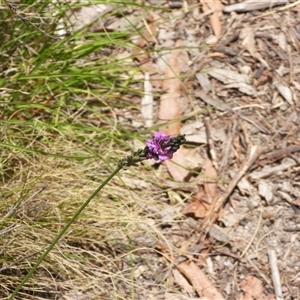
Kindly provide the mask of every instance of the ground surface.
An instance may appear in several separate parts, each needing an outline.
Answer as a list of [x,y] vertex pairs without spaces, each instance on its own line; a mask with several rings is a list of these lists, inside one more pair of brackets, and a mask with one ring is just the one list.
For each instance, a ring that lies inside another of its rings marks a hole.
[[[140,291],[135,299],[191,299],[197,297],[208,299],[275,299],[275,292],[278,299],[299,299],[299,228],[298,224],[299,202],[299,124],[300,120],[299,109],[299,46],[300,26],[299,22],[300,4],[289,5],[269,10],[258,10],[258,3],[252,3],[253,10],[246,9],[242,12],[235,12],[236,6],[225,6],[223,13],[211,13],[210,9],[218,7],[221,3],[190,1],[182,3],[182,8],[167,12],[154,10],[152,28],[156,29],[156,49],[178,46],[182,48],[168,53],[161,51],[158,58],[149,57],[155,67],[160,68],[159,62],[162,56],[174,70],[173,75],[181,76],[180,84],[172,79],[170,84],[153,83],[156,93],[161,88],[159,119],[170,119],[175,115],[185,116],[195,114],[195,118],[182,123],[180,132],[187,134],[187,140],[196,146],[197,154],[185,153],[180,155],[189,157],[199,174],[185,177],[183,187],[174,188],[179,199],[176,206],[169,202],[164,203],[163,212],[154,207],[148,207],[155,215],[155,223],[165,240],[155,244],[155,248],[164,255],[146,254],[157,276],[150,276],[143,268],[143,264],[138,266],[137,286],[147,287],[147,292]],[[168,127],[165,131],[178,133],[178,128]],[[180,103],[178,110],[170,111],[176,101]],[[271,280],[274,275],[279,274],[281,281]],[[178,215],[178,207],[185,217]],[[161,282],[165,284],[163,288],[158,286]],[[165,72],[165,78],[171,73]]]
[[[174,191],[176,205],[169,201],[165,202],[162,211],[156,207],[145,205],[148,210],[153,212],[153,221],[163,238],[153,247],[161,252],[145,253],[144,257],[152,266],[155,276],[150,276],[141,263],[137,265],[136,285],[147,289],[137,293],[136,299],[193,299],[197,297],[208,299],[276,299],[281,299],[299,299],[299,213],[299,167],[300,135],[299,94],[300,2],[272,9],[259,10],[258,2],[252,2],[252,9],[246,9],[242,12],[235,12],[236,7],[224,2],[223,13],[212,13],[213,9],[220,7],[222,3],[205,1],[177,2],[182,7],[168,12],[154,8],[148,16],[149,29],[156,36],[152,40],[157,51],[178,46],[181,50],[161,51],[151,55],[145,65],[156,68],[166,77],[181,76],[179,84],[174,78],[163,83],[153,82],[154,94],[158,95],[158,120],[169,120],[176,115],[185,117],[194,114],[195,118],[182,122],[180,129],[171,125],[163,130],[169,133],[185,133],[190,144],[196,145],[195,152],[181,152],[199,175],[176,172],[168,165],[170,174],[186,183],[175,187],[166,183],[166,187]],[[160,63],[162,57],[172,71],[168,72]],[[274,275],[279,274],[280,280],[271,280]],[[158,75],[150,72],[150,79]],[[182,165],[192,167],[185,160]],[[173,3],[161,3],[166,7]]]
[[[124,80],[131,78],[142,80],[147,97],[128,95],[126,99],[130,105],[128,109],[114,109],[118,122],[124,125],[130,123],[134,131],[171,121],[158,130],[174,135],[186,133],[187,143],[174,159],[175,163],[146,165],[147,173],[138,168],[124,172],[121,181],[116,178],[112,200],[91,209],[83,217],[82,229],[69,234],[58,252],[76,253],[80,260],[71,255],[64,258],[70,270],[74,270],[87,281],[81,286],[74,280],[52,274],[43,289],[49,288],[48,298],[61,300],[102,299],[164,299],[168,300],[209,299],[249,300],[254,299],[300,299],[299,215],[300,207],[299,165],[300,161],[300,22],[300,2],[284,3],[275,8],[260,8],[258,1],[242,8],[234,6],[235,1],[154,1],[146,1],[147,8],[117,8],[124,13],[104,18],[92,29],[112,31],[136,22],[137,26],[146,27],[130,38],[140,49],[118,49],[120,59],[130,55],[130,64],[142,67],[144,71],[133,74],[124,74]],[[51,195],[55,200],[87,185],[78,185],[75,176],[73,183],[65,183],[66,188]],[[97,173],[89,175],[87,194],[96,187],[92,182]],[[117,205],[114,200],[126,196],[129,200]],[[111,13],[115,6],[105,6],[103,11]],[[46,299],[48,295],[44,294],[37,299]],[[122,189],[124,182],[128,188],[126,192]],[[75,248],[81,249],[82,253],[75,252]],[[180,118],[181,122],[171,122]],[[55,254],[49,258],[56,260]],[[65,268],[63,263],[58,267]]]

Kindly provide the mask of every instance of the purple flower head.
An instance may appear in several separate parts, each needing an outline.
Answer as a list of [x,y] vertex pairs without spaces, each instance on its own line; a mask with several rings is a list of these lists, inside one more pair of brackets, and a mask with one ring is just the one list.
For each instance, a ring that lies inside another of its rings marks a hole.
[[146,141],[146,155],[148,159],[154,158],[153,159],[158,161],[159,160],[163,162],[164,161],[172,158],[174,153],[179,149],[180,145],[184,143],[186,141],[185,140],[184,136],[179,135],[178,137],[169,136],[165,134],[161,133],[155,133],[153,140],[150,140]]
[[185,135],[179,135],[175,137],[160,133],[155,133],[153,140],[146,141],[146,147],[143,149],[139,149],[133,152],[128,156],[124,159],[119,160],[118,164],[120,168],[126,169],[131,166],[137,166],[137,164],[145,160],[153,158],[153,159],[162,161],[162,162],[173,157],[173,155],[180,147],[180,146],[186,142]]

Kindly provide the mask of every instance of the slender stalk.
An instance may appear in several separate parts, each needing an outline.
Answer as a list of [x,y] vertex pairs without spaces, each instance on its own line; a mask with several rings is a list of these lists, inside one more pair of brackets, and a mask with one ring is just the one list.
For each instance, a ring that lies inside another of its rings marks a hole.
[[120,164],[110,175],[93,193],[84,203],[78,210],[65,226],[53,240],[52,242],[39,259],[20,283],[15,290],[10,296],[7,300],[12,300],[17,294],[26,282],[31,278],[33,274],[52,249],[53,249],[56,244],[66,232],[72,224],[91,201],[108,182],[123,168]]

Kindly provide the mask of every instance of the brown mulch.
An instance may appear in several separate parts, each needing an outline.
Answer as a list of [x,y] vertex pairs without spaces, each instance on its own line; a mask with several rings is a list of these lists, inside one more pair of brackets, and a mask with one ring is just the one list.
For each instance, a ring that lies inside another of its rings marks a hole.
[[[230,11],[232,7],[224,1],[225,12],[218,16],[208,8],[204,9],[207,1],[189,1],[182,3],[182,7],[162,14],[163,20],[159,11],[153,11],[158,17],[156,50],[175,46],[186,47],[185,62],[179,54],[174,61],[165,55],[176,74],[181,76],[181,88],[171,92],[179,98],[181,116],[196,115],[182,123],[180,132],[185,133],[190,144],[195,146],[204,161],[204,166],[183,180],[192,192],[180,210],[187,218],[161,229],[171,246],[172,254],[166,245],[155,245],[175,264],[167,270],[157,270],[165,273],[166,280],[172,281],[178,293],[165,294],[162,290],[152,299],[191,299],[195,297],[206,297],[210,299],[276,299],[299,299],[299,255],[297,249],[299,245],[299,186],[300,138],[299,131],[300,117],[299,113],[300,27],[300,4],[280,6],[276,8],[260,10],[252,6],[253,10],[241,12]],[[161,97],[159,118],[174,104],[174,99],[162,110],[164,98]],[[154,87],[154,91],[170,94],[166,86]],[[184,14],[185,4],[189,6]],[[180,64],[188,66],[187,71]],[[204,135],[204,140],[199,137]]]
[[[155,251],[144,252],[143,258],[151,267],[156,276],[141,267],[144,263],[136,261],[136,268],[141,271],[135,279],[136,289],[135,299],[277,299],[300,299],[299,215],[300,197],[299,181],[300,145],[299,127],[300,123],[299,103],[300,97],[300,2],[275,1],[279,6],[266,8],[257,2],[249,1],[249,6],[239,6],[233,1],[153,1],[145,4],[158,6],[145,11],[147,28],[142,38],[135,41],[141,50],[135,50],[136,64],[143,67],[152,85],[150,90],[159,100],[154,106],[154,111],[147,121],[147,126],[184,117],[184,121],[164,127],[164,131],[171,134],[185,133],[188,143],[175,160],[191,170],[176,169],[170,162],[159,168],[170,173],[178,182],[163,179],[165,188],[184,196],[179,217],[177,208],[166,200],[164,213],[146,205],[148,211],[154,211],[157,228],[168,242],[149,244]],[[138,246],[142,247],[148,236],[145,240],[131,237]]]

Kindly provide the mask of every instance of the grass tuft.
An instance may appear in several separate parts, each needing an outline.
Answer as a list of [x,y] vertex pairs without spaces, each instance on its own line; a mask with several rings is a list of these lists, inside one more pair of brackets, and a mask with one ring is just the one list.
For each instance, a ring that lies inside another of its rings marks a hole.
[[[140,93],[139,85],[130,75],[137,71],[128,58],[119,59],[119,51],[130,50],[133,46],[129,41],[129,31],[91,33],[83,30],[55,39],[57,22],[71,7],[65,3],[59,5],[47,0],[37,6],[36,1],[25,0],[19,6],[9,7],[12,2],[7,1],[0,8],[0,41],[0,148],[0,197],[0,234],[2,243],[0,249],[0,299],[7,299],[60,230],[68,221],[84,201],[106,177],[119,159],[124,157],[131,147],[130,141],[137,136],[128,124],[119,124],[117,112],[125,109],[134,115],[137,110],[130,97]],[[71,299],[98,299],[102,297],[109,299],[135,299],[134,265],[142,262],[148,266],[151,274],[151,264],[146,261],[140,248],[148,249],[147,245],[137,243],[141,236],[149,236],[149,250],[159,236],[141,201],[153,201],[153,195],[142,189],[130,190],[121,178],[115,178],[88,207],[38,269],[33,278],[27,282],[15,299],[62,299],[63,294]],[[138,175],[135,170],[124,172],[123,176],[131,178],[147,176],[147,170],[140,167]]]

